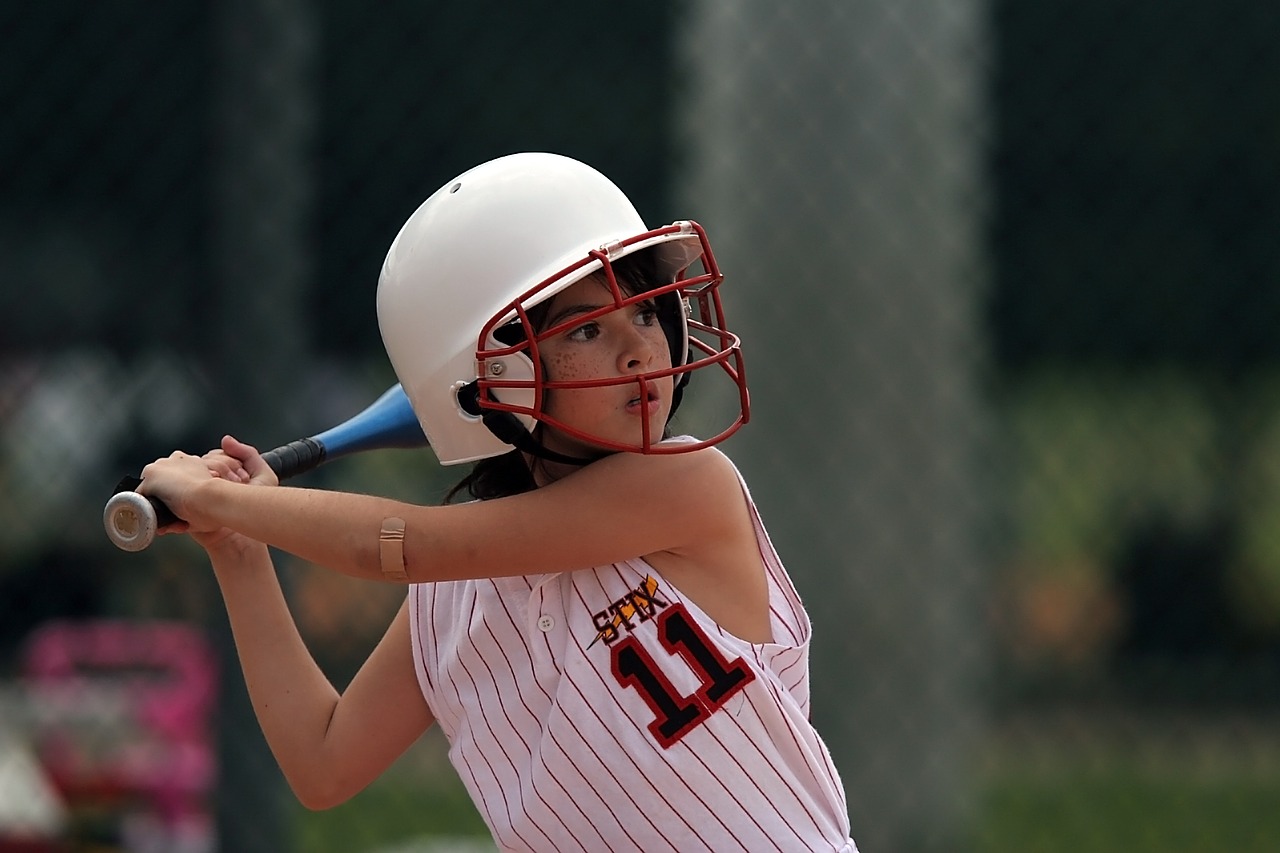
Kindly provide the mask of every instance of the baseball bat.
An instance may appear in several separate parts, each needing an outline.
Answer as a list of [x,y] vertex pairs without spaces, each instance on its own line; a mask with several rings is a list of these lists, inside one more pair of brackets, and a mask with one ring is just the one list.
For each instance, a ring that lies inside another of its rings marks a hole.
[[[281,480],[307,472],[328,461],[363,451],[377,449],[426,447],[428,442],[400,384],[395,384],[365,409],[334,427],[312,436],[295,440],[263,454],[264,459]],[[109,540],[124,551],[140,551],[149,546],[155,537],[157,529],[178,520],[164,504],[135,492],[142,480],[133,476],[127,476],[120,481],[104,509],[103,520]]]

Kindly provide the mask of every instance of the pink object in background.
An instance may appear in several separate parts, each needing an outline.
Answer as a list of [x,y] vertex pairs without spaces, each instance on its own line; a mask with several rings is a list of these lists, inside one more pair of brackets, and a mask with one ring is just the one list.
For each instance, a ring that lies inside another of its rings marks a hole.
[[214,849],[211,795],[216,779],[216,756],[211,730],[217,690],[217,661],[203,633],[187,623],[100,620],[83,622],[57,621],[44,624],[29,636],[22,658],[24,686],[37,711],[34,740],[38,757],[74,813],[77,807],[97,812],[116,811],[126,849],[200,852]]

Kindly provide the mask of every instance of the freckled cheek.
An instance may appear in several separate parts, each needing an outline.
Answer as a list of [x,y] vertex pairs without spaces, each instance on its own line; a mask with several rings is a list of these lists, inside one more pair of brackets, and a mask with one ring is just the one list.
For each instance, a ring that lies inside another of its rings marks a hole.
[[[582,428],[583,406],[589,406],[597,389],[574,389],[554,388],[546,391],[542,409],[552,417]],[[582,359],[566,355],[552,355],[544,358],[544,367],[546,379],[551,382],[568,382],[591,379],[596,377]]]
[[570,381],[591,378],[599,374],[593,373],[591,366],[579,358],[575,358],[566,354],[556,354],[546,358],[544,362],[547,378],[552,381]]

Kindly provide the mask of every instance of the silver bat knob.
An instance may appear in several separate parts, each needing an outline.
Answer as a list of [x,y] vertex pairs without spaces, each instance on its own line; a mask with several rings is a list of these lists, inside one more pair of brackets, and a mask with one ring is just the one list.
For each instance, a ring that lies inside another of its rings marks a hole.
[[108,500],[104,508],[103,521],[109,539],[120,549],[133,552],[144,550],[154,541],[158,525],[156,510],[151,501],[139,493],[131,491],[123,491],[115,494]]

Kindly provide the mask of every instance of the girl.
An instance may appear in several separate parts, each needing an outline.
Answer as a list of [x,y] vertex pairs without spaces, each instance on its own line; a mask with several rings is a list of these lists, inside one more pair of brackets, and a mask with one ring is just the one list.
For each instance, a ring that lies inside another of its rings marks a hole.
[[[618,187],[582,163],[548,154],[517,154],[483,164],[443,186],[412,215],[390,248],[378,287],[379,323],[389,358],[441,463],[477,463],[454,491],[477,499],[425,508],[371,496],[281,487],[256,450],[230,437],[203,458],[178,453],[145,467],[140,491],[163,500],[182,520],[163,532],[189,532],[207,551],[226,603],[250,696],[272,751],[298,798],[311,809],[338,805],[365,787],[435,722],[446,733],[452,761],[502,850],[853,851],[842,786],[824,743],[809,723],[808,618],[734,465],[714,446],[747,420],[748,403],[738,340],[723,327],[718,288],[722,279],[701,228],[688,221],[649,231]],[[409,584],[407,600],[358,674],[341,695],[327,682],[298,635],[274,576],[267,545],[351,576]],[[711,438],[669,437],[668,425],[694,370],[729,381],[738,407],[729,424]]]

